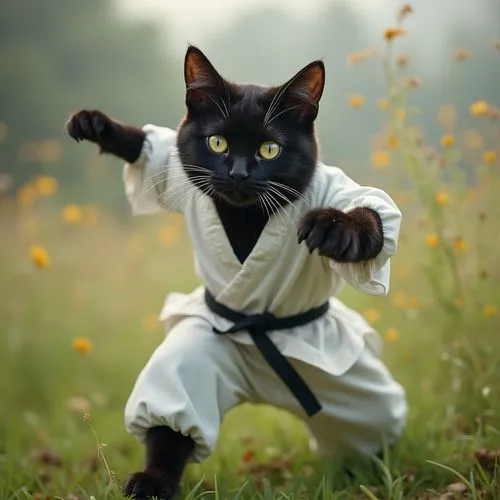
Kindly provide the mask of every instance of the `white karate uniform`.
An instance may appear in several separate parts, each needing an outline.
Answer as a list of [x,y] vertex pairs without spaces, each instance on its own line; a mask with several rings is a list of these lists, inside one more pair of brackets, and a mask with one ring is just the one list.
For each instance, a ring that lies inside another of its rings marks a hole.
[[[311,433],[311,443],[321,455],[348,452],[376,453],[399,438],[405,425],[407,407],[404,390],[392,377],[379,358],[380,340],[377,333],[362,317],[335,298],[345,281],[362,292],[384,296],[389,290],[390,257],[396,252],[401,213],[389,196],[380,189],[360,186],[339,169],[319,163],[313,180],[305,195],[308,201],[298,200],[285,208],[285,213],[271,217],[251,253],[242,265],[235,256],[212,201],[189,183],[181,165],[176,146],[176,131],[167,128],[145,125],[146,139],[138,161],[124,166],[125,191],[135,215],[169,210],[182,213],[194,247],[196,271],[202,282],[221,304],[245,314],[261,313],[266,310],[279,317],[298,314],[329,301],[330,307],[325,315],[305,326],[270,332],[269,337],[291,363],[320,401],[323,410],[309,418],[300,404],[264,359],[247,332],[223,335],[214,334],[212,329],[227,330],[232,323],[213,313],[204,303],[203,286],[188,294],[170,293],[160,315],[168,333],[139,375],[125,409],[126,429],[142,440],[150,427],[165,425],[192,437],[196,445],[191,460],[200,462],[214,450],[223,416],[241,402],[267,403],[289,411],[304,420]],[[380,254],[370,262],[341,264],[308,252],[305,242],[298,246],[296,229],[302,215],[312,208],[333,207],[346,211],[358,206],[367,206],[379,212],[384,228],[384,246]]]

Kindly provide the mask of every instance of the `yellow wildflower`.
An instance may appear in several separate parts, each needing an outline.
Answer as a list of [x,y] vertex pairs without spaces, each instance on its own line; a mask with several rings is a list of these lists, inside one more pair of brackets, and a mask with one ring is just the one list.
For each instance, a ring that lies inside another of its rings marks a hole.
[[369,48],[364,50],[352,53],[348,55],[347,59],[347,63],[351,65],[357,64],[364,61],[369,58],[376,53],[376,49],[372,48]]
[[386,99],[382,98],[377,100],[377,106],[380,110],[384,111],[388,109],[389,107],[389,101]]
[[389,27],[391,28],[387,28],[384,32],[383,35],[386,41],[390,41],[394,39],[396,37],[403,36],[406,34],[406,30],[404,28],[400,27]]
[[453,135],[449,134],[445,134],[441,139],[441,143],[443,146],[448,148],[453,146],[455,142]]
[[438,192],[435,198],[436,203],[439,205],[446,205],[449,203],[450,199],[449,194],[443,191],[442,192]]
[[396,134],[392,134],[388,136],[387,141],[387,145],[389,149],[396,149],[400,146],[400,142],[399,138]]
[[30,253],[31,259],[38,268],[47,268],[50,264],[50,259],[47,252],[44,247],[38,245],[34,245],[30,247]]
[[467,61],[470,57],[470,52],[467,50],[462,50],[457,50],[454,54],[454,56],[453,56],[456,61],[461,62]]
[[397,109],[395,113],[396,118],[400,121],[404,121],[404,120],[406,117],[406,110],[402,108],[398,109]]
[[489,107],[486,101],[482,100],[474,103],[470,105],[469,110],[470,113],[475,116],[484,116],[488,114],[489,108]]
[[160,229],[158,233],[158,238],[162,244],[168,247],[175,243],[178,239],[179,232],[177,227],[167,225]]
[[74,204],[66,205],[62,211],[62,216],[65,221],[71,224],[75,224],[81,221],[82,217],[82,209],[78,205]]
[[6,138],[8,134],[8,128],[5,122],[0,122],[0,143],[4,141]]
[[493,317],[498,315],[498,310],[497,306],[493,305],[486,305],[483,310],[484,314],[488,317]]
[[91,351],[93,347],[92,342],[88,339],[84,337],[78,337],[74,339],[73,338],[72,345],[73,349],[77,352],[81,354],[87,354]]
[[422,79],[419,77],[411,77],[407,79],[406,80],[404,84],[406,89],[412,89],[420,87],[422,83]]
[[408,300],[408,298],[405,293],[399,292],[395,294],[394,295],[392,301],[396,307],[404,308],[407,304]]
[[456,251],[460,252],[464,252],[468,250],[468,247],[465,241],[462,237],[458,236],[460,237],[455,238],[453,245]]
[[374,308],[366,309],[363,313],[363,315],[368,322],[368,323],[372,324],[379,320],[381,315],[379,310]]
[[409,4],[404,4],[399,10],[398,15],[398,19],[401,21],[408,15],[414,12],[414,11],[413,7]]
[[386,341],[390,343],[394,343],[398,341],[400,336],[399,332],[396,328],[392,327],[390,327],[385,331],[385,335],[384,336]]
[[389,167],[391,163],[391,158],[390,154],[386,151],[382,150],[374,152],[371,156],[371,162],[374,168],[379,169],[384,169]]
[[156,314],[150,314],[143,318],[143,328],[148,331],[154,331],[158,328],[159,324],[159,322],[158,318]]
[[407,308],[410,309],[414,309],[416,310],[421,308],[422,304],[419,298],[417,297],[409,297],[407,301]]
[[58,181],[54,177],[48,176],[39,176],[34,182],[34,186],[40,196],[50,196],[54,194],[57,190],[58,186]]
[[21,207],[26,208],[32,206],[35,202],[37,198],[37,192],[35,188],[30,184],[26,184],[19,189],[17,199],[18,197],[18,202]]
[[350,94],[348,98],[348,103],[350,107],[355,108],[360,108],[364,106],[365,101],[363,96],[358,94]]
[[435,248],[439,245],[440,241],[439,237],[435,234],[428,234],[426,238],[426,244],[431,248]]
[[482,159],[484,164],[487,165],[491,165],[495,163],[496,159],[496,154],[494,151],[488,150],[483,153]]

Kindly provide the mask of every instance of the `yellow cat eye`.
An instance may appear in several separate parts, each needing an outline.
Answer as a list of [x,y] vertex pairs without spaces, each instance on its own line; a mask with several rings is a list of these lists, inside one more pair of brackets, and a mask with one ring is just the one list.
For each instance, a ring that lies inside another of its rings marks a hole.
[[226,152],[228,148],[228,143],[226,139],[222,136],[220,135],[213,135],[209,137],[207,142],[209,147],[212,151],[216,153],[221,154]]
[[279,144],[273,141],[266,141],[260,145],[259,150],[259,154],[262,158],[267,160],[271,160],[277,157],[280,152],[280,148]]

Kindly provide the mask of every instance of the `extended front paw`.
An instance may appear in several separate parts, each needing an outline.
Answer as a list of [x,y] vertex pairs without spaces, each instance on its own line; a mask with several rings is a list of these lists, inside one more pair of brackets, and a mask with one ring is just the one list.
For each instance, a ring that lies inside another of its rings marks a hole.
[[179,482],[169,475],[160,471],[152,470],[147,471],[134,473],[126,482],[123,487],[123,491],[124,495],[138,500],[150,500],[154,498],[158,500],[171,500],[177,491]]
[[112,127],[112,123],[111,119],[101,112],[97,110],[81,110],[71,116],[67,123],[67,130],[70,136],[78,142],[84,140],[86,140],[100,144],[109,137]]
[[355,221],[349,215],[334,208],[323,208],[312,210],[304,215],[301,221],[298,232],[298,239],[299,245],[303,240],[311,254],[317,249],[319,255],[328,257],[338,262],[355,262],[364,260],[367,256],[361,244],[360,229]]

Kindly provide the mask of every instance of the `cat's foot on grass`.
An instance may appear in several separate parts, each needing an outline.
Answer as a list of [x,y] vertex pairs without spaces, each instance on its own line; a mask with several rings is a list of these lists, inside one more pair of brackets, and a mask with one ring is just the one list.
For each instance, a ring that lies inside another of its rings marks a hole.
[[123,487],[123,494],[136,500],[149,500],[153,499],[162,500],[169,500],[173,499],[179,486],[178,481],[169,475],[160,471],[154,470],[134,473],[126,482]]

